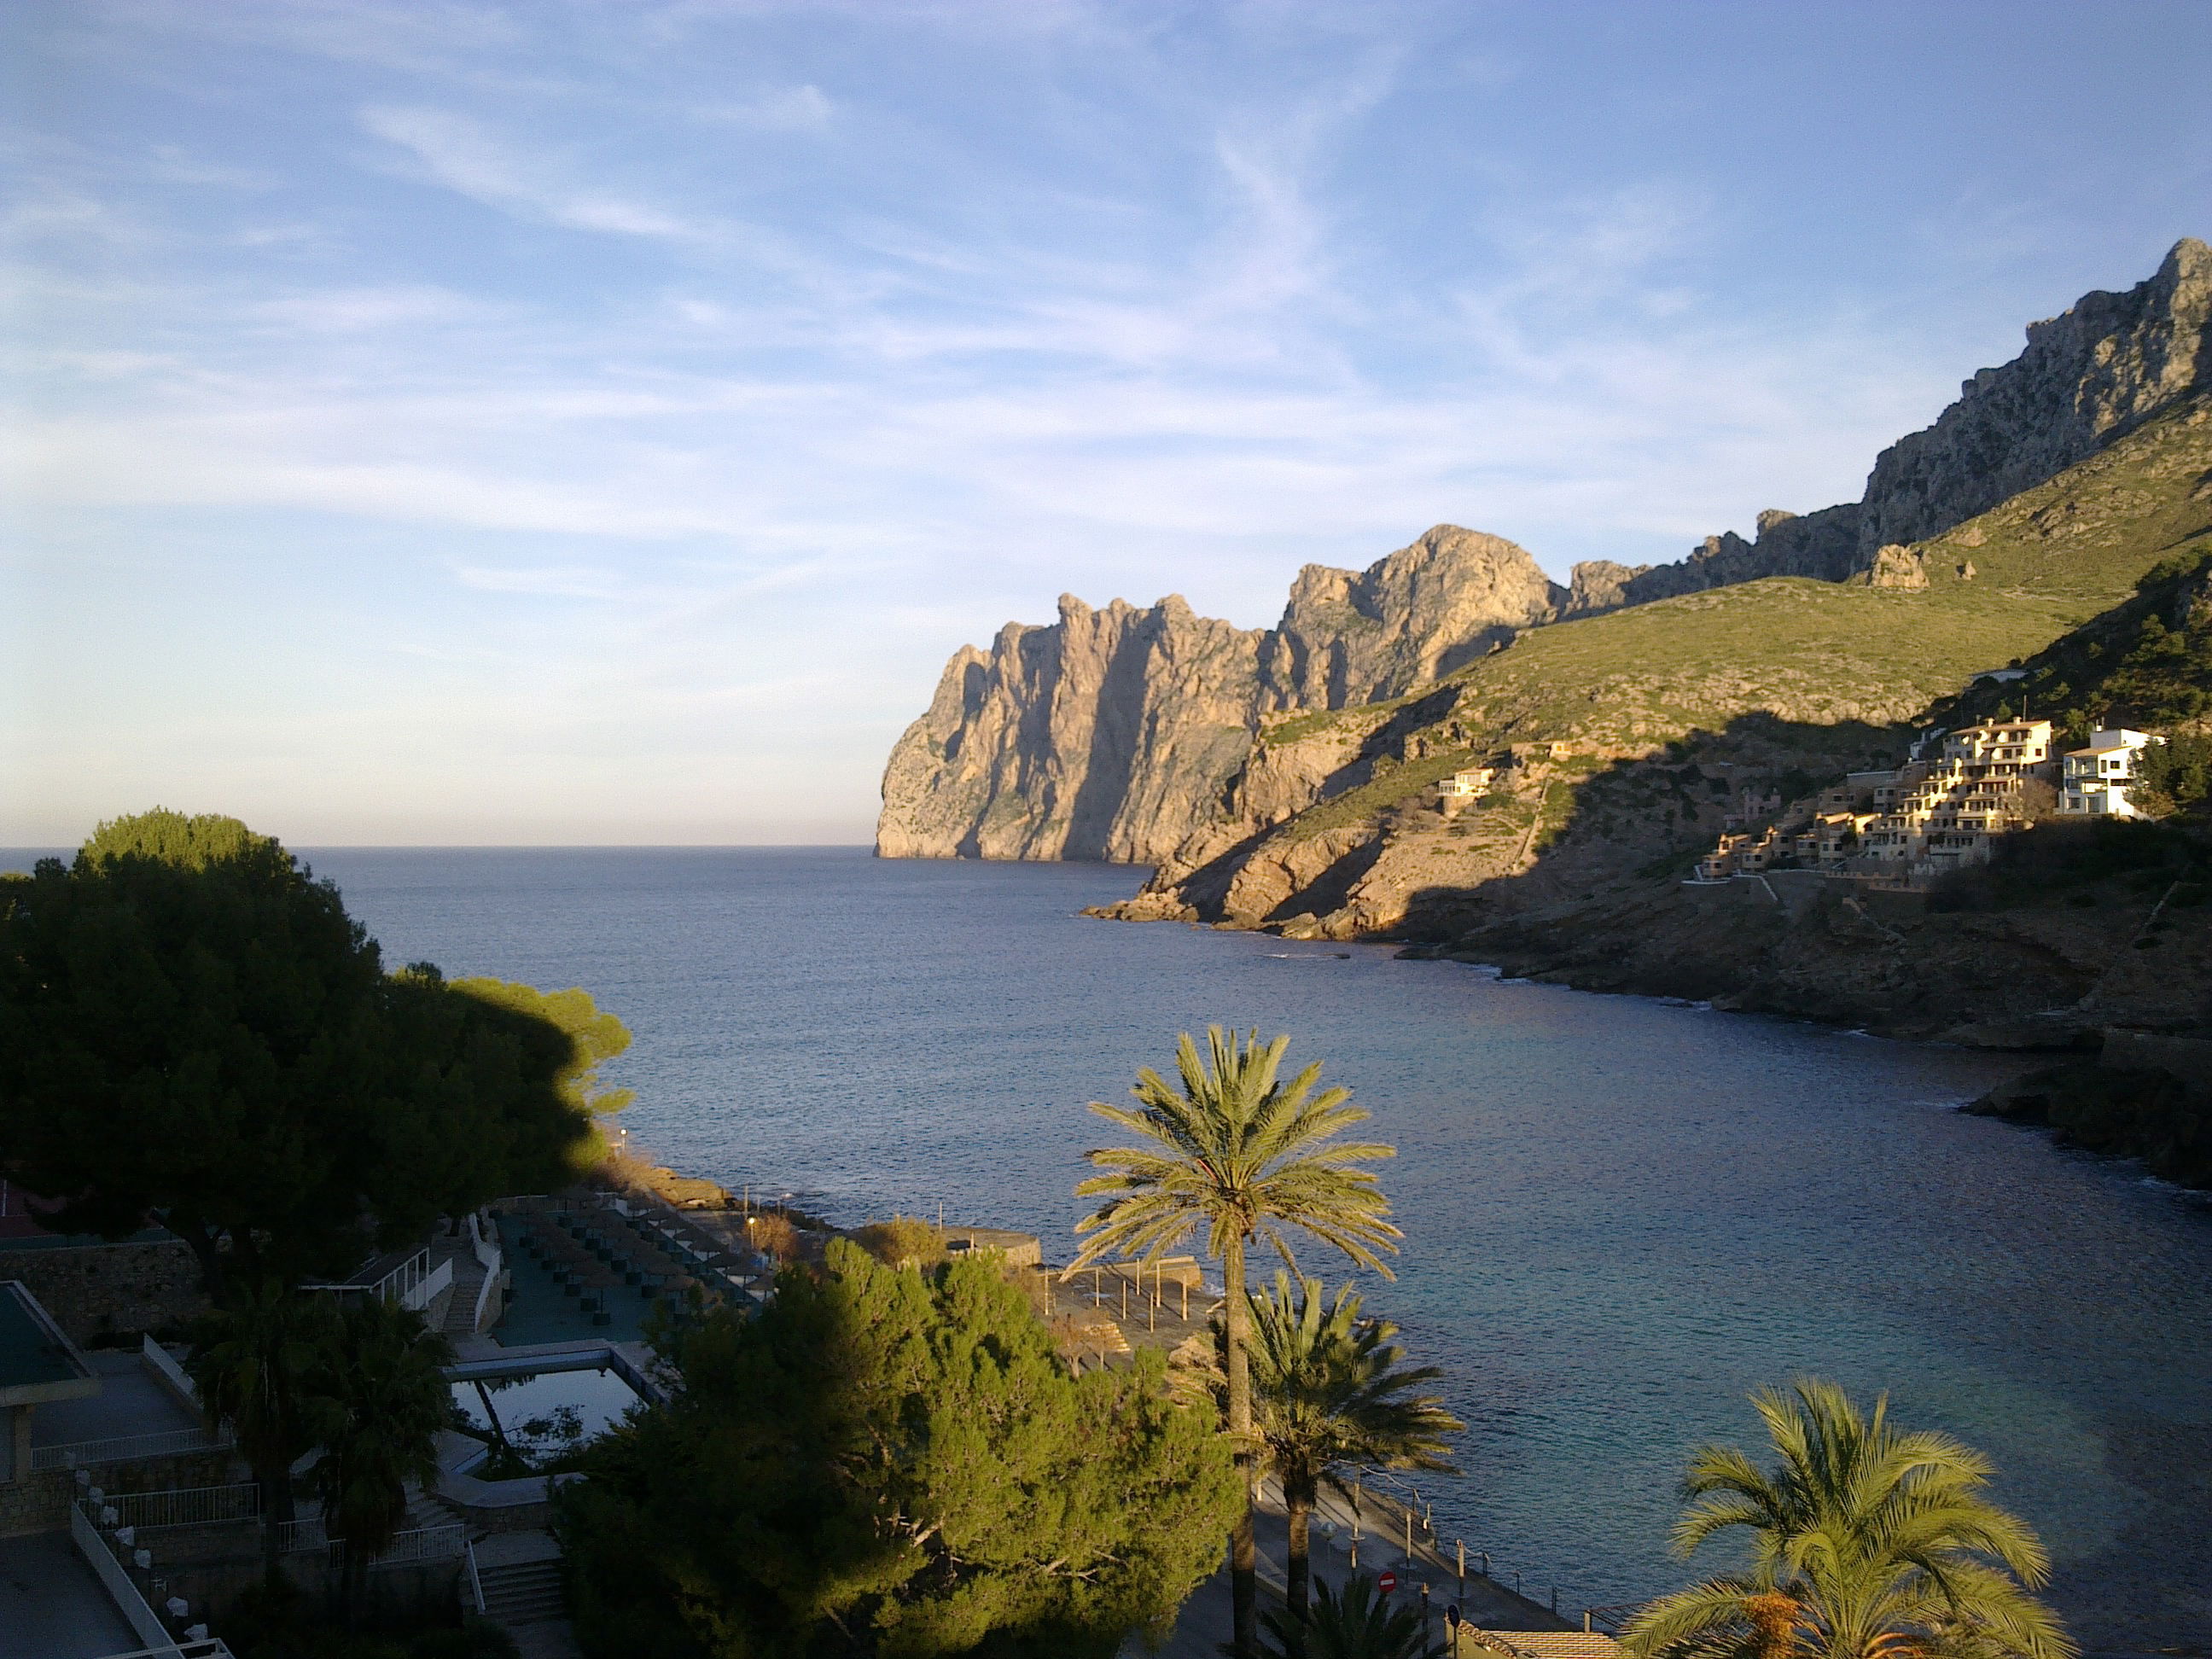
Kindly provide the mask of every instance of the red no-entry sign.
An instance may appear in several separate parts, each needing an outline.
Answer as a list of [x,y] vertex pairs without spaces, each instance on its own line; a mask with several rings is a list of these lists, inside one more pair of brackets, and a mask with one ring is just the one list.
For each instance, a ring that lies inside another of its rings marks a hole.
[[1387,1595],[1395,1590],[1398,1583],[1396,1576],[1393,1571],[1385,1571],[1380,1574],[1376,1581],[1379,1590]]

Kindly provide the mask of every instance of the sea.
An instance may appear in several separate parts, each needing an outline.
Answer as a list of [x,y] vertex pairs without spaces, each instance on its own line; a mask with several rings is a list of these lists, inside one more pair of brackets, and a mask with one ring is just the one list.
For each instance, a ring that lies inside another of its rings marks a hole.
[[[1370,947],[1084,917],[1083,908],[1128,896],[1145,872],[1125,866],[877,860],[864,849],[343,850],[305,854],[382,944],[388,960],[588,991],[635,1034],[607,1080],[637,1091],[623,1120],[633,1147],[662,1163],[849,1224],[900,1212],[1037,1232],[1049,1261],[1071,1255],[1086,1149],[1113,1139],[1086,1103],[1125,1101],[1139,1066],[1170,1067],[1176,1034],[1215,1023],[1291,1036],[1290,1060],[1348,1088],[1396,1152],[1382,1179],[1406,1236],[1395,1282],[1363,1275],[1366,1309],[1395,1322],[1409,1362],[1441,1366],[1463,1473],[1418,1482],[1439,1535],[1567,1613],[1630,1602],[1735,1564],[1717,1544],[1686,1565],[1667,1549],[1684,1463],[1701,1443],[1735,1442],[1763,1455],[1749,1393],[1802,1375],[1833,1378],[1909,1425],[1945,1429],[1995,1461],[1995,1495],[2034,1523],[2057,1561],[2050,1594],[2091,1650],[2212,1653],[2212,1209],[2123,1160],[2060,1149],[2045,1134],[1956,1109],[2033,1057],[1992,1055],[1653,1000],[1585,994]],[[1298,1265],[1334,1282],[1349,1266],[1316,1244]]]

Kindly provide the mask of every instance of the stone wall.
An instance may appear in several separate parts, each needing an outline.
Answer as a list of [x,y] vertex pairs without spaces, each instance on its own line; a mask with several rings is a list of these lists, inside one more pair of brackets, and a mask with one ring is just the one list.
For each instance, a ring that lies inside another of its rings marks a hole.
[[[163,1491],[220,1485],[243,1476],[242,1468],[226,1452],[205,1452],[92,1467],[91,1482],[111,1492]],[[67,1529],[69,1505],[77,1489],[73,1470],[50,1470],[0,1484],[0,1538]]]
[[182,1240],[166,1238],[150,1241],[0,1251],[0,1278],[21,1279],[71,1340],[82,1345],[104,1346],[174,1327],[207,1310],[198,1262]]

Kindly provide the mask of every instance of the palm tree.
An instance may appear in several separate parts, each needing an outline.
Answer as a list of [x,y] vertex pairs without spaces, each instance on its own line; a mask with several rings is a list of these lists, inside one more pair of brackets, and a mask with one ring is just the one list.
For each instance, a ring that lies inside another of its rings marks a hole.
[[1286,1610],[1267,1613],[1263,1620],[1272,1639],[1263,1650],[1266,1659],[1443,1659],[1444,1647],[1430,1638],[1424,1613],[1410,1604],[1395,1609],[1375,1593],[1372,1579],[1358,1575],[1348,1581],[1340,1595],[1324,1582],[1319,1585],[1316,1606],[1303,1616]]
[[1178,1037],[1179,1088],[1144,1067],[1133,1090],[1139,1110],[1091,1102],[1091,1109],[1139,1139],[1135,1146],[1094,1150],[1086,1156],[1105,1173],[1080,1182],[1075,1194],[1103,1200],[1076,1230],[1091,1234],[1070,1268],[1078,1270],[1111,1251],[1152,1262],[1202,1226],[1207,1251],[1223,1264],[1227,1425],[1246,1479],[1247,1504],[1231,1538],[1233,1647],[1239,1659],[1253,1659],[1256,1644],[1256,1558],[1249,1504],[1253,1455],[1246,1272],[1247,1249],[1257,1240],[1296,1267],[1285,1227],[1296,1227],[1390,1278],[1378,1252],[1395,1252],[1401,1236],[1374,1174],[1353,1166],[1395,1155],[1394,1147],[1371,1143],[1331,1144],[1341,1132],[1369,1117],[1340,1086],[1314,1092],[1321,1066],[1313,1064],[1285,1084],[1276,1076],[1290,1038],[1281,1035],[1263,1048],[1255,1030],[1243,1036],[1212,1025],[1205,1057],[1188,1032]]
[[1465,1429],[1433,1394],[1411,1392],[1443,1376],[1436,1367],[1397,1369],[1403,1351],[1389,1342],[1397,1327],[1380,1319],[1360,1317],[1360,1299],[1347,1284],[1327,1304],[1320,1279],[1304,1279],[1295,1291],[1288,1273],[1278,1273],[1273,1290],[1254,1298],[1250,1364],[1256,1431],[1283,1491],[1288,1517],[1287,1601],[1291,1617],[1304,1617],[1308,1607],[1310,1516],[1322,1486],[1347,1492],[1338,1470],[1354,1468],[1457,1472],[1445,1458],[1444,1437]]
[[227,1424],[261,1492],[264,1572],[272,1586],[277,1580],[281,1526],[295,1517],[290,1468],[314,1444],[314,1381],[324,1366],[335,1327],[334,1310],[326,1297],[300,1293],[273,1279],[234,1291],[229,1304],[203,1320],[186,1364],[212,1428]]
[[407,1484],[428,1485],[436,1479],[435,1437],[451,1419],[451,1391],[441,1368],[453,1360],[451,1346],[441,1334],[430,1331],[421,1314],[376,1297],[363,1297],[345,1310],[337,1341],[330,1349],[314,1418],[322,1454],[310,1477],[323,1505],[325,1534],[345,1541],[343,1593],[349,1610],[368,1564],[389,1547],[407,1511]]
[[1899,1431],[1889,1423],[1886,1395],[1864,1418],[1838,1385],[1801,1378],[1788,1394],[1765,1388],[1752,1396],[1780,1462],[1765,1473],[1735,1447],[1706,1446],[1694,1455],[1682,1487],[1687,1506],[1672,1531],[1674,1549],[1686,1559],[1706,1539],[1739,1526],[1751,1532],[1752,1565],[1746,1573],[1716,1577],[1648,1604],[1632,1621],[1623,1644],[1636,1659],[1900,1659],[1909,1656],[1960,1656],[1961,1659],[2071,1659],[2077,1650],[2055,1614],[2027,1592],[2048,1578],[2048,1555],[2027,1523],[1979,1496],[1993,1469],[1985,1457],[1943,1433]]

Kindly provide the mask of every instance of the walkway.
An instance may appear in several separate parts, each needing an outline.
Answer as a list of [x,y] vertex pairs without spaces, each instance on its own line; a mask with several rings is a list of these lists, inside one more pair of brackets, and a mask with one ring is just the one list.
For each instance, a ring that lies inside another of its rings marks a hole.
[[[1371,1575],[1389,1568],[1400,1581],[1395,1599],[1419,1607],[1420,1583],[1431,1586],[1431,1608],[1441,1641],[1446,1607],[1456,1601],[1470,1624],[1494,1632],[1567,1631],[1569,1621],[1471,1570],[1465,1583],[1464,1598],[1454,1568],[1423,1559],[1408,1565],[1402,1545],[1377,1535],[1376,1528],[1387,1528],[1403,1513],[1387,1499],[1370,1493],[1360,1550],[1362,1572]],[[1187,1600],[1172,1633],[1156,1659],[1218,1659],[1231,1634],[1231,1607],[1230,1576],[1225,1564]],[[1339,1586],[1350,1576],[1348,1508],[1332,1498],[1319,1509],[1310,1538],[1310,1564],[1316,1580]],[[1287,1552],[1287,1521],[1278,1507],[1267,1506],[1256,1516],[1262,1611],[1279,1606]],[[1339,1522],[1338,1537],[1331,1543],[1322,1533],[1320,1522],[1324,1516]],[[1122,1647],[1123,1659],[1136,1659],[1144,1650],[1133,1635]],[[1426,1549],[1417,1532],[1417,1557]]]

